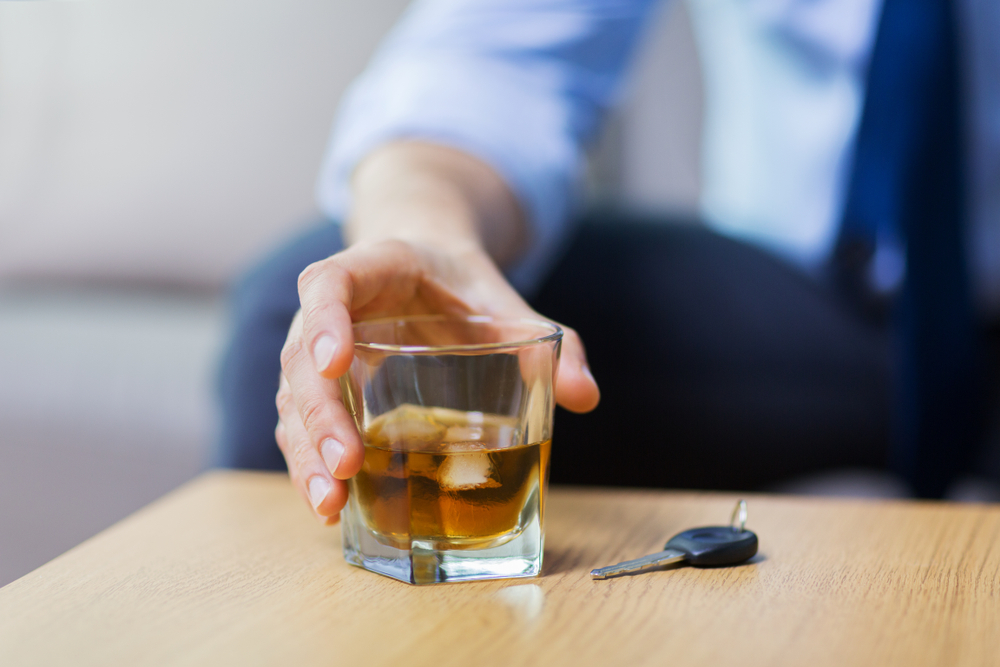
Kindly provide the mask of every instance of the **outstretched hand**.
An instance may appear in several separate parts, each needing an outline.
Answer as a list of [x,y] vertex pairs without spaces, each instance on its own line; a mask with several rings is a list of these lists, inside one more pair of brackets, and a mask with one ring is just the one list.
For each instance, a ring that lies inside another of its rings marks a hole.
[[[352,322],[392,315],[437,314],[487,314],[495,316],[541,318],[514,291],[484,254],[447,255],[403,241],[385,241],[357,245],[307,268],[299,278],[301,309],[293,321],[281,356],[282,374],[277,400],[280,419],[275,435],[286,460],[291,478],[318,515],[326,523],[334,522],[347,500],[346,480],[359,471],[365,454],[355,424],[343,404],[338,378],[347,371],[354,356]],[[585,412],[595,408],[600,394],[587,366],[583,344],[575,331],[566,327],[555,395],[557,402],[572,411]]]
[[[276,401],[280,418],[275,433],[292,480],[324,524],[335,523],[347,500],[347,480],[359,471],[364,459],[364,449],[355,425],[343,403],[338,378],[348,370],[354,356],[353,322],[381,317],[426,314],[482,314],[500,317],[545,319],[530,308],[504,278],[477,238],[436,228],[423,239],[410,228],[395,238],[389,233],[370,234],[342,252],[308,266],[299,277],[300,310],[295,316],[281,355],[282,373]],[[565,326],[555,397],[558,403],[573,412],[592,411],[599,401],[599,390],[588,368],[583,344],[575,331]],[[387,212],[361,208],[371,222],[366,231],[387,229],[377,221],[404,215],[404,219],[426,219],[428,204],[410,197]]]

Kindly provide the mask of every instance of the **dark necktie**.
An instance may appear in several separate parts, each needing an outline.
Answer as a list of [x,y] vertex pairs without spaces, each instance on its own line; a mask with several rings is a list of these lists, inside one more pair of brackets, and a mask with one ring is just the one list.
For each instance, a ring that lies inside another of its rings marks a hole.
[[893,302],[895,381],[893,439],[890,462],[921,497],[941,497],[949,483],[971,463],[977,441],[977,418],[980,405],[975,319],[964,253],[964,201],[962,126],[954,6],[947,0],[886,0],[876,38],[837,256],[855,273],[869,264],[878,243],[899,239],[905,248],[905,279]]

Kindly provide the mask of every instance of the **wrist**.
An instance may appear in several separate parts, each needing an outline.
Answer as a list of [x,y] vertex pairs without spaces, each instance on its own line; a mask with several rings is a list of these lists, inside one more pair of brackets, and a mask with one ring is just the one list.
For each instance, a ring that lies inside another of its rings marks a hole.
[[397,239],[455,254],[487,254],[500,266],[516,258],[525,242],[525,228],[519,206],[503,182],[488,165],[471,156],[452,149],[423,142],[409,141],[388,144],[375,151],[359,164],[352,179],[353,204],[345,229],[348,244]]

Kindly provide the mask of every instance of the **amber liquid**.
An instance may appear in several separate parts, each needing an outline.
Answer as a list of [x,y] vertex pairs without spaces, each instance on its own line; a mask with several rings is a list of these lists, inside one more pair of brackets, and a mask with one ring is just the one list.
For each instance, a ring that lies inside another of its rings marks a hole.
[[375,419],[364,433],[365,458],[362,470],[352,479],[352,502],[357,503],[363,521],[381,543],[405,549],[415,540],[433,543],[435,549],[463,549],[495,547],[516,537],[537,512],[541,512],[546,483],[551,441],[522,444],[515,420],[496,415],[403,405]]

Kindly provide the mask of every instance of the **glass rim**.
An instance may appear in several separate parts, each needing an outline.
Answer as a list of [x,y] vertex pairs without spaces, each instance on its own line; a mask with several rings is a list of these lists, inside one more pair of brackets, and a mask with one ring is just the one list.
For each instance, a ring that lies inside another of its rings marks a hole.
[[429,315],[415,315],[393,316],[356,322],[352,326],[352,331],[356,331],[359,327],[397,323],[452,322],[468,324],[517,324],[528,325],[549,331],[546,335],[525,339],[491,343],[432,345],[408,345],[355,341],[354,347],[366,350],[412,354],[438,354],[452,352],[465,352],[488,351],[538,345],[561,340],[565,331],[556,323],[540,319],[526,318],[500,318],[487,315],[452,315],[433,314]]

